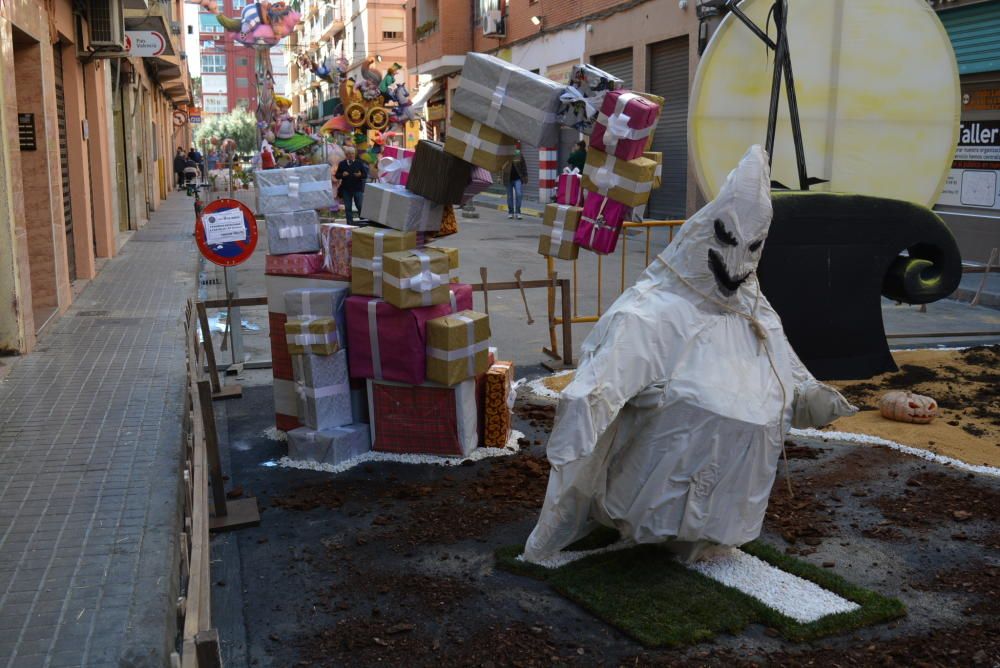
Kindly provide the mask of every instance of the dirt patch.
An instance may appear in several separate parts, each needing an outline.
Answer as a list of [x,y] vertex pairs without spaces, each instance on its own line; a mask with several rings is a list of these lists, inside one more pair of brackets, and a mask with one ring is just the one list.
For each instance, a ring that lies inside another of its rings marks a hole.
[[538,404],[527,401],[519,401],[515,404],[514,411],[515,415],[524,420],[531,426],[543,430],[549,431],[553,428],[556,411],[556,406],[551,404]]
[[[900,368],[898,372],[883,374],[863,382],[845,381],[832,382],[849,400],[863,410],[858,415],[837,420],[832,426],[834,430],[868,434],[959,459],[972,464],[1000,467],[1000,345],[976,347],[957,351],[916,350],[892,353]],[[931,397],[938,402],[940,416],[931,424],[923,425],[895,422],[882,418],[877,411],[878,402],[883,393],[896,389],[908,390]]]
[[571,662],[585,663],[585,650],[559,646],[554,640],[549,627],[534,626],[521,622],[491,625],[478,630],[475,635],[467,635],[467,629],[457,624],[452,629],[446,624],[439,625],[419,616],[399,622],[396,616],[383,619],[379,617],[348,617],[302,643],[303,660],[296,664],[302,666],[431,666],[438,665],[468,667],[519,666],[528,667],[562,665]]
[[[923,533],[942,528],[948,531],[952,540],[970,540],[993,549],[1000,549],[1000,538],[995,529],[1000,520],[1000,492],[977,484],[972,476],[960,478],[938,472],[928,472],[917,473],[908,479],[902,495],[883,496],[874,500],[874,504],[894,526],[911,529]],[[990,525],[985,531],[981,528],[984,523]]]
[[978,601],[966,610],[967,614],[990,616],[996,618],[1000,613],[1000,565],[981,562],[972,565],[940,571],[927,581],[911,581],[910,586],[917,590],[953,593],[960,592],[977,597]]

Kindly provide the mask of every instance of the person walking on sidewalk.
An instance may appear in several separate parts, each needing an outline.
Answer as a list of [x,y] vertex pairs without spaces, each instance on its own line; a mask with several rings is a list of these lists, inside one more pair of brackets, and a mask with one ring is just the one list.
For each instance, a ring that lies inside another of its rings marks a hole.
[[184,172],[187,162],[187,157],[182,147],[178,147],[173,160],[173,169],[175,173],[176,183],[176,189],[181,191],[184,187]]
[[521,212],[521,207],[523,196],[523,187],[527,182],[527,167],[519,146],[516,146],[513,159],[506,163],[502,171],[502,179],[507,192],[508,208],[508,219],[522,219]]
[[353,224],[353,202],[357,205],[358,213],[360,217],[363,203],[363,193],[368,176],[368,170],[366,164],[361,160],[357,159],[356,150],[354,146],[345,146],[344,151],[346,159],[339,163],[335,176],[340,183],[340,193],[344,203],[347,225]]
[[567,160],[568,167],[578,169],[582,174],[585,164],[587,147],[585,141],[582,140],[576,143],[574,150],[570,154]]

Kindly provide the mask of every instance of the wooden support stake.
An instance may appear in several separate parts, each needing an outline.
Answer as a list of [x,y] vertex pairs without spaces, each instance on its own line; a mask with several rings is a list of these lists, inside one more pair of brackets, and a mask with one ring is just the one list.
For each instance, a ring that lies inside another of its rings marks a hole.
[[219,392],[221,388],[215,357],[214,347],[212,342],[210,329],[205,302],[198,302],[197,305],[198,316],[201,324],[203,344],[209,369],[212,394]]
[[195,642],[198,668],[221,668],[222,664],[220,642],[218,631],[214,629],[210,629],[196,633]]
[[212,489],[215,518],[227,516],[226,497],[222,475],[214,413],[212,406],[212,395],[209,385],[206,381],[198,381],[199,402],[202,415],[207,461],[209,469],[209,481]]

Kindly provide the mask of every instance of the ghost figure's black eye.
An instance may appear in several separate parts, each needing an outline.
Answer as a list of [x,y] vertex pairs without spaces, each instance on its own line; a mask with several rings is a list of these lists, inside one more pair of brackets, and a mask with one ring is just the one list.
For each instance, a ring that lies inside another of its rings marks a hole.
[[718,241],[726,245],[735,247],[739,244],[736,239],[725,227],[722,221],[717,218],[714,222],[715,235]]
[[759,250],[763,243],[763,239],[761,239],[751,243],[749,246],[749,250],[752,252]]

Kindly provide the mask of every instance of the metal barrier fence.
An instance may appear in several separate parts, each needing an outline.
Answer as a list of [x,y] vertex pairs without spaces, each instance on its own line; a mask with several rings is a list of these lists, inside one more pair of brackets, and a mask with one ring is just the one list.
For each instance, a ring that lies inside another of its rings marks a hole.
[[[569,327],[578,323],[593,323],[598,321],[604,311],[604,294],[603,277],[605,256],[597,255],[597,265],[596,276],[597,284],[595,313],[579,315],[579,296],[580,286],[578,270],[578,260],[572,261],[572,316],[567,323],[565,318],[555,315],[555,290],[550,288],[548,294],[548,315],[550,348],[544,349],[545,354],[562,361],[564,366],[572,366],[572,351],[559,352],[556,328],[560,326]],[[625,222],[616,253],[620,261],[619,284],[615,298],[626,290],[627,268],[627,256],[630,230],[638,230],[644,233],[644,268],[651,262],[652,233],[655,229],[668,229],[668,243],[672,242],[675,230],[684,224],[685,220],[650,220],[639,222]],[[551,278],[555,273],[555,258],[547,257],[547,273]]]

